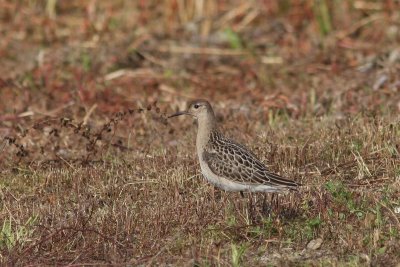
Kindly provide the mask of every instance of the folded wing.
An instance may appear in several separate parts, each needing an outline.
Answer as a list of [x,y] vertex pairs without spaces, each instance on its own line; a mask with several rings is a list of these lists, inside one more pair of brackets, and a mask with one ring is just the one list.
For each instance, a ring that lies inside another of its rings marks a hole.
[[249,185],[264,185],[282,187],[286,187],[290,189],[295,189],[299,184],[293,181],[284,178],[267,170],[264,164],[253,154],[243,146],[229,139],[220,137],[219,140],[214,140],[207,145],[202,156],[212,171],[217,175],[238,183]]

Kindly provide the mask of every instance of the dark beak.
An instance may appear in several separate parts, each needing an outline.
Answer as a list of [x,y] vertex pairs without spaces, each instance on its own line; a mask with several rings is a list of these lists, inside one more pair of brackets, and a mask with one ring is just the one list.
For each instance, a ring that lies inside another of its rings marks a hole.
[[180,111],[178,112],[173,114],[167,117],[170,118],[182,115],[191,115],[186,111]]

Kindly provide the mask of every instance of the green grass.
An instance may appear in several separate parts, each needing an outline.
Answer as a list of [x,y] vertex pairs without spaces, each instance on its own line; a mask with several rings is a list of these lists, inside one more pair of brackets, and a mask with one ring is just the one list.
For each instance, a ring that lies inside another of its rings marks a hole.
[[31,239],[33,236],[35,223],[38,218],[35,214],[34,216],[29,217],[25,223],[20,224],[14,220],[11,215],[9,219],[4,220],[0,233],[0,249],[4,251],[10,251],[14,250],[18,246],[24,246],[28,243],[32,241]]

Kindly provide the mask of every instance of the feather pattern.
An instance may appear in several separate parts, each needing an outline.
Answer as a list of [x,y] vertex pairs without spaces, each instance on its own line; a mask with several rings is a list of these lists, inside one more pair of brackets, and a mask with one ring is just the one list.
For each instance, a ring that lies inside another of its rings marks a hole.
[[202,153],[202,158],[207,164],[213,173],[218,176],[227,178],[233,182],[245,185],[263,185],[281,187],[291,189],[295,189],[300,184],[282,177],[269,171],[263,163],[252,153],[245,147],[225,137],[217,131],[211,131],[208,141]]
[[217,124],[214,112],[210,104],[207,100],[199,99],[190,102],[186,111],[180,111],[168,117],[170,118],[182,115],[189,115],[194,117],[198,123],[198,130],[196,140],[196,147],[202,173],[208,182],[219,188],[228,191],[272,192],[283,192],[289,190],[296,190],[300,184],[282,177],[269,171],[265,165],[249,150],[244,146],[233,141],[223,136],[217,129]]

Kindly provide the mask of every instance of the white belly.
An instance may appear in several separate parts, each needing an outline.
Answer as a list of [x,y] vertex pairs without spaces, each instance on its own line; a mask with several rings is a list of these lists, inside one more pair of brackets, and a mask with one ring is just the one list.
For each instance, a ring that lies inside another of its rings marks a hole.
[[213,185],[226,191],[239,191],[262,192],[278,192],[282,191],[283,188],[276,187],[272,187],[267,185],[252,185],[254,184],[248,185],[234,182],[226,178],[219,176],[215,175],[211,170],[206,163],[200,160],[200,163],[201,171],[205,178]]

